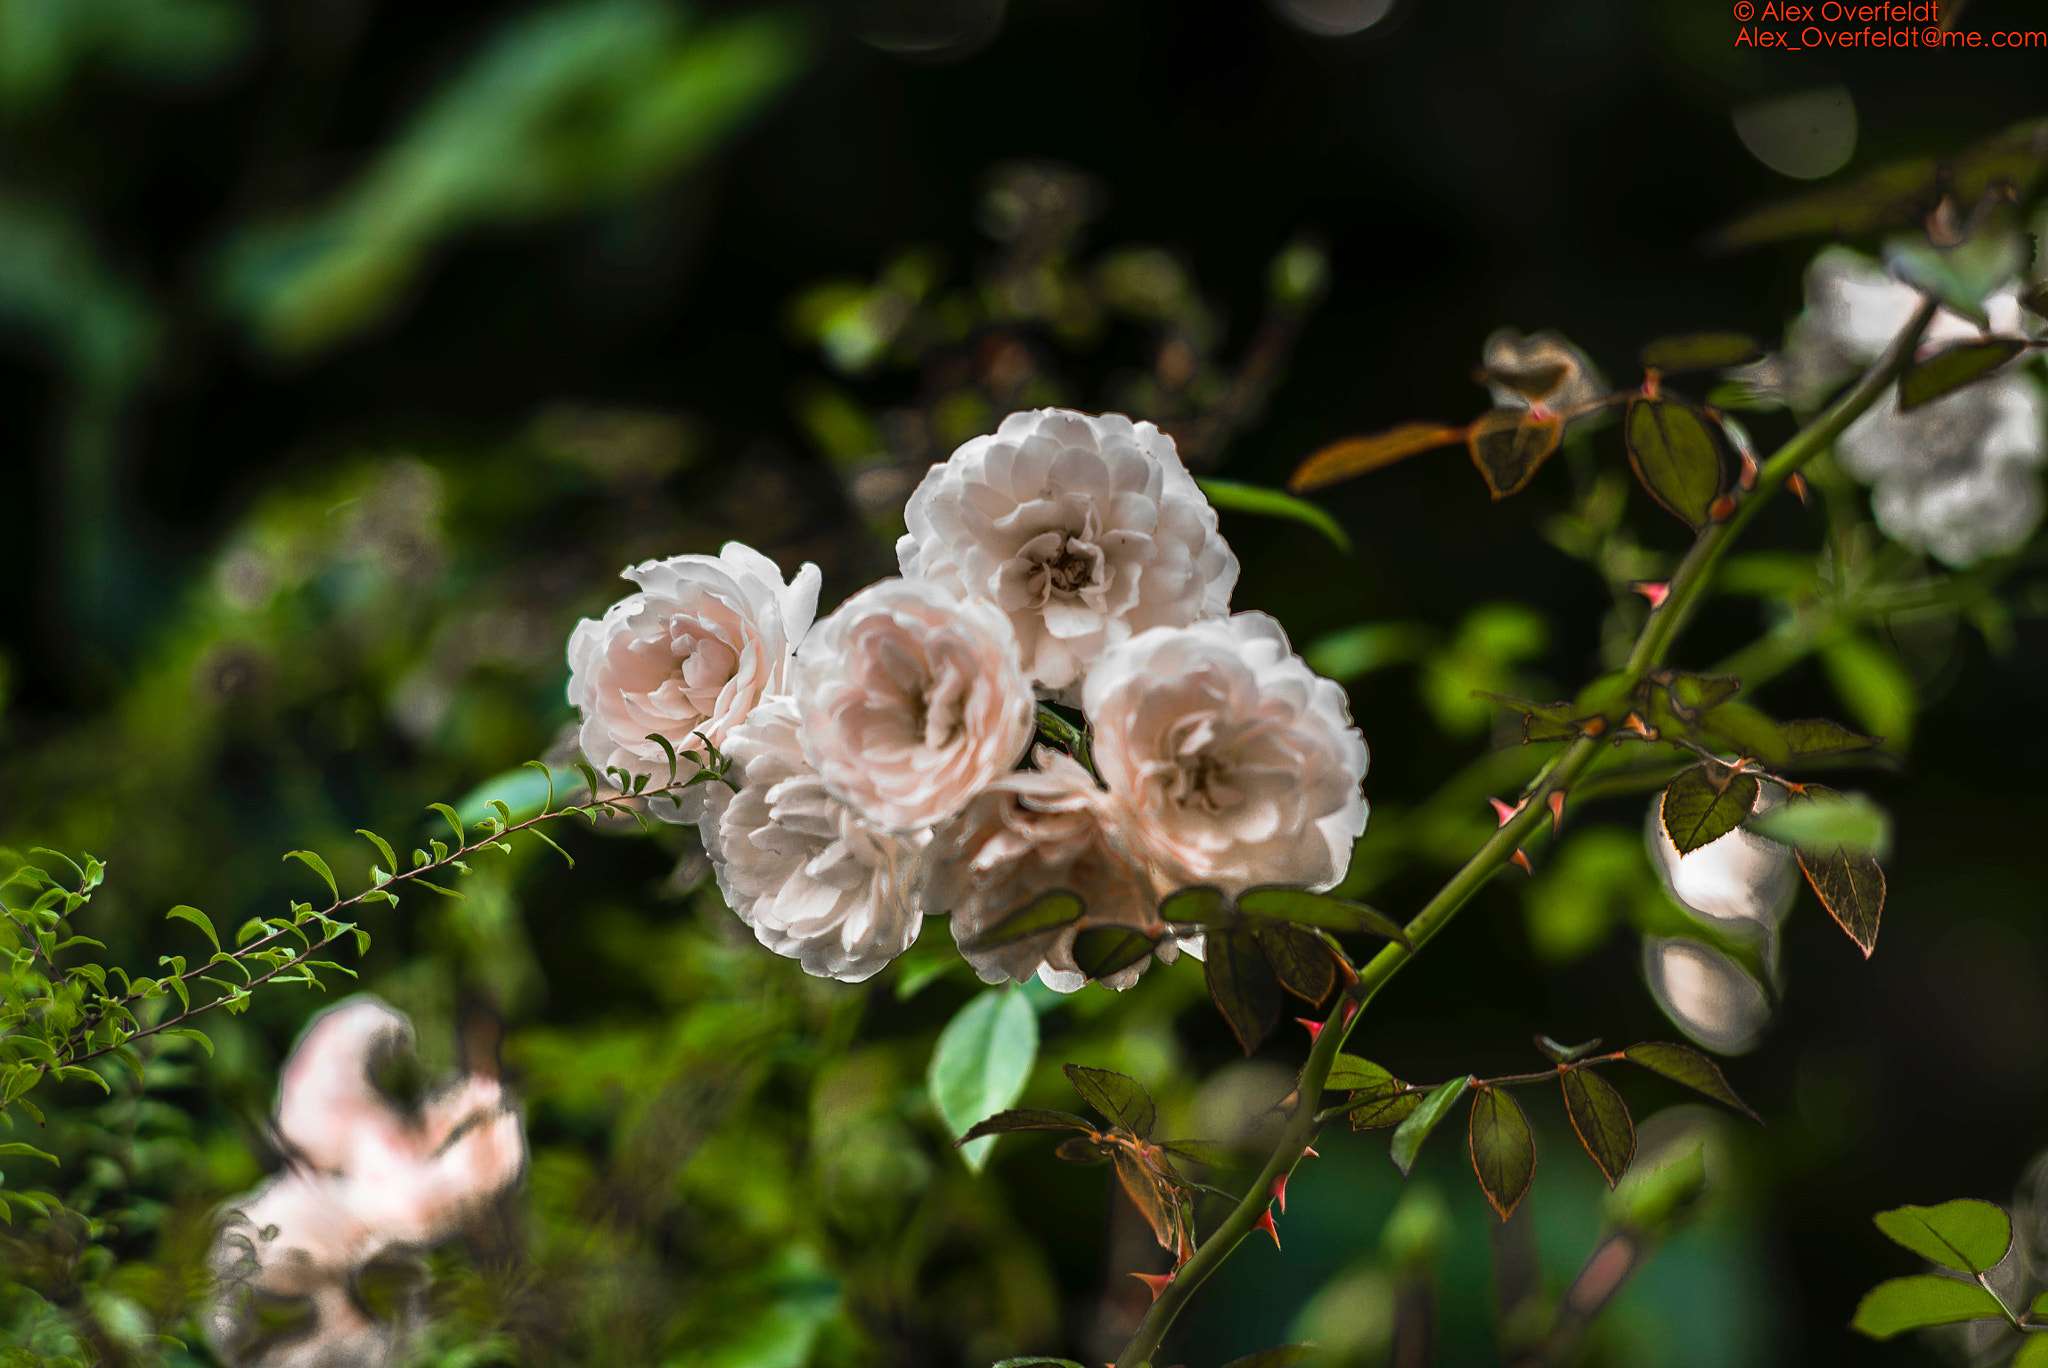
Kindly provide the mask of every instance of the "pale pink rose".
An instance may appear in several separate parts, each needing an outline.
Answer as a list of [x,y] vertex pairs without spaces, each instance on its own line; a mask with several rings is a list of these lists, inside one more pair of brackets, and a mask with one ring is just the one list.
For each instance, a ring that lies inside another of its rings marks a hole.
[[[412,1048],[412,1028],[403,1015],[366,995],[321,1013],[306,1029],[283,1071],[274,1129],[287,1167],[228,1211],[209,1260],[220,1278],[207,1319],[209,1336],[228,1361],[272,1368],[318,1364],[382,1364],[394,1351],[404,1327],[365,1318],[347,1294],[351,1281],[366,1266],[395,1254],[426,1249],[468,1228],[520,1179],[526,1154],[521,1121],[495,1078],[469,1074],[426,1098],[414,1112],[401,1111],[373,1082],[369,1072],[378,1058]],[[310,1336],[246,1353],[253,1295],[309,1299],[316,1319]]]
[[[924,905],[935,914],[951,913],[953,933],[967,960],[984,982],[1026,981],[1035,975],[1059,991],[1072,992],[1086,980],[1072,956],[1077,924],[997,947],[975,950],[968,943],[1047,891],[1063,888],[1081,897],[1086,926],[1127,926],[1164,936],[1157,910],[1160,890],[1151,872],[1129,850],[1117,826],[1118,810],[1084,767],[1066,755],[1041,747],[1033,755],[1038,769],[1007,774],[985,789],[959,818],[939,833]],[[1101,981],[1119,990],[1135,982],[1150,960],[1141,960]],[[1172,939],[1163,939],[1155,954],[1171,963],[1180,949]]]
[[1360,788],[1369,757],[1363,736],[1351,722],[1340,686],[1315,674],[1292,650],[1278,622],[1262,613],[1239,613],[1225,620],[1146,632],[1103,657],[1089,677],[1084,704],[1095,730],[1093,756],[1137,846],[1180,884],[1214,884],[1233,891],[1264,883],[1327,888],[1342,878],[1369,811]]
[[[570,636],[568,698],[582,713],[580,741],[586,759],[601,772],[614,766],[659,784],[669,779],[667,755],[651,735],[664,737],[679,755],[704,752],[698,732],[717,748],[763,698],[787,692],[794,651],[814,618],[821,576],[816,566],[805,564],[787,586],[773,560],[734,541],[717,556],[685,555],[644,563],[622,572],[641,589],[612,606],[601,620],[583,619]],[[703,784],[649,804],[652,813],[671,821],[695,821],[702,807]],[[687,778],[692,766],[684,759],[677,776]]]
[[803,753],[830,793],[879,830],[921,832],[957,814],[983,787],[1010,769],[1023,754],[1034,730],[1034,703],[1008,619],[991,604],[961,598],[934,581],[892,578],[863,589],[815,627],[800,648],[794,699],[802,721]]
[[1027,673],[1045,694],[1076,703],[1087,669],[1101,653],[1142,630],[1224,616],[1239,573],[1238,562],[1219,533],[1217,515],[1179,458],[1172,440],[1153,425],[1116,414],[1093,416],[1061,408],[1009,414],[995,434],[972,439],[927,473],[904,510],[908,532],[897,543],[898,564],[906,576],[937,580],[968,596],[996,603],[1011,617]]
[[725,900],[771,951],[797,959],[809,974],[855,982],[871,977],[916,939],[922,920],[919,904],[930,832],[891,834],[872,829],[830,791],[804,758],[803,728],[794,705],[785,698],[765,701],[727,742],[736,794],[725,784],[711,785],[699,830]]

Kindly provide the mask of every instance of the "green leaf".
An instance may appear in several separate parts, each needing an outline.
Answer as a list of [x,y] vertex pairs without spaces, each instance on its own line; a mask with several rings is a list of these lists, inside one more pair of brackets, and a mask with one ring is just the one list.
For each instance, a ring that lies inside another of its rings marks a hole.
[[1425,1097],[1409,1116],[1398,1125],[1391,1140],[1390,1157],[1405,1179],[1409,1175],[1422,1145],[1459,1099],[1463,1097],[1473,1081],[1468,1075],[1440,1084]]
[[1270,1348],[1232,1361],[1225,1368],[1291,1368],[1307,1362],[1321,1351],[1316,1346],[1305,1344],[1294,1344]]
[[[963,1137],[978,1122],[1010,1107],[1021,1093],[1037,1054],[1038,1032],[1036,1015],[1022,991],[989,990],[971,999],[942,1031],[928,1069],[927,1090],[938,1112],[956,1137]],[[985,1162],[992,1138],[984,1137],[967,1142],[960,1151],[969,1168],[977,1173]]]
[[282,858],[287,861],[297,859],[320,876],[329,888],[334,899],[338,902],[340,897],[336,880],[323,858],[317,853],[306,850],[295,850],[288,853]]
[[1106,1118],[1143,1139],[1148,1139],[1156,1121],[1156,1106],[1146,1090],[1134,1079],[1113,1071],[1069,1063],[1064,1066],[1065,1074],[1082,1098]]
[[678,757],[674,746],[666,737],[656,733],[649,733],[646,738],[656,742],[664,753],[668,767],[668,785],[672,787],[676,784],[677,779]]
[[959,1138],[963,1142],[1001,1133],[1048,1130],[1073,1130],[1094,1134],[1095,1127],[1083,1117],[1065,1112],[1037,1109],[1004,1110],[976,1123]]
[[1533,1038],[1536,1048],[1554,1063],[1572,1063],[1594,1052],[1604,1042],[1597,1037],[1582,1044],[1574,1046],[1566,1046],[1545,1035],[1538,1035]]
[[1390,1071],[1378,1064],[1355,1055],[1340,1052],[1333,1060],[1323,1086],[1328,1091],[1392,1091],[1400,1086]]
[[1241,928],[1208,936],[1204,973],[1207,990],[1247,1056],[1253,1053],[1277,1024],[1283,1004],[1282,990],[1258,942],[1248,930]]
[[209,916],[197,908],[184,905],[172,907],[166,914],[167,919],[186,921],[200,928],[207,936],[217,952],[221,949],[221,943]]
[[20,1157],[40,1159],[56,1167],[60,1162],[55,1155],[21,1142],[0,1142],[0,1158],[11,1158]]
[[2027,1336],[2007,1368],[2048,1368],[2048,1334],[2036,1333]]
[[445,803],[435,802],[427,805],[427,810],[433,811],[441,815],[451,828],[456,846],[463,847],[465,840],[465,829],[462,819],[454,808]]
[[1664,670],[1651,677],[1664,689],[1674,713],[1686,722],[1700,721],[1702,714],[1729,701],[1741,691],[1742,683],[1738,677],[1731,675],[1714,675],[1673,670]]
[[1733,332],[1700,332],[1660,338],[1644,345],[1639,353],[1639,361],[1643,368],[1671,374],[1724,369],[1757,360],[1764,354],[1757,342],[1747,335]]
[[1999,337],[1982,340],[1956,343],[1909,367],[1898,381],[1898,411],[1909,412],[1987,376],[2027,350],[2027,342],[2022,338]]
[[1681,773],[1666,787],[1661,806],[1663,826],[1681,856],[1727,835],[1752,814],[1758,795],[1758,780],[1748,772],[1735,773],[1718,764],[1703,763]]
[[1032,1355],[1014,1357],[997,1362],[991,1368],[1084,1368],[1081,1364],[1069,1359]]
[[1539,469],[1558,448],[1562,433],[1562,419],[1555,415],[1535,416],[1530,409],[1502,408],[1489,411],[1472,424],[1467,435],[1468,452],[1496,501],[1512,496],[1527,486]]
[[1072,948],[1072,957],[1077,967],[1090,979],[1106,978],[1142,960],[1153,951],[1157,943],[1153,938],[1133,928],[1121,926],[1100,926],[1081,929],[1076,933]]
[[1880,1341],[1910,1330],[1977,1319],[2005,1319],[2004,1310],[1996,1298],[1978,1283],[1931,1274],[1889,1279],[1870,1290],[1859,1303],[1850,1328]]
[[1355,1095],[1355,1100],[1344,1109],[1354,1130],[1368,1130],[1400,1125],[1418,1110],[1424,1099],[1422,1094],[1405,1090],[1389,1093],[1377,1093],[1363,1089]]
[[1933,1206],[1908,1205],[1878,1213],[1872,1218],[1878,1229],[1895,1242],[1933,1262],[1958,1271],[1974,1274],[1988,1271],[2002,1261],[2011,1246],[2013,1231],[2007,1212],[1992,1203],[1974,1199],[1956,1199]]
[[1229,1146],[1219,1142],[1188,1139],[1158,1142],[1159,1148],[1173,1155],[1205,1166],[1225,1168],[1236,1167],[1238,1162],[1237,1156]]
[[1216,479],[1198,478],[1197,484],[1217,508],[1259,516],[1291,519],[1314,528],[1342,552],[1349,554],[1352,548],[1348,535],[1327,511],[1283,491]]
[[1860,726],[1873,735],[1883,736],[1894,745],[1902,745],[1909,736],[1918,705],[1918,687],[1897,652],[1888,644],[1861,633],[1843,633],[1832,638],[1819,654],[1830,683]]
[[1720,425],[1698,409],[1676,399],[1651,399],[1638,396],[1629,401],[1624,417],[1624,438],[1629,461],[1641,483],[1657,503],[1696,530],[1707,525],[1716,502],[1729,493],[1737,463],[1733,449]]
[[1066,889],[1054,889],[1041,894],[1023,907],[1010,913],[991,927],[964,943],[962,949],[978,951],[1008,945],[1027,937],[1058,929],[1080,920],[1085,911],[1085,905],[1079,896]]
[[1406,622],[1376,622],[1340,629],[1314,640],[1302,654],[1313,671],[1344,684],[1381,669],[1423,659],[1433,644],[1433,633],[1423,625]]
[[1630,1061],[1721,1102],[1761,1124],[1761,1118],[1736,1094],[1714,1062],[1690,1046],[1668,1042],[1644,1042],[1627,1047],[1622,1053]]
[[1398,922],[1371,907],[1327,894],[1289,887],[1268,886],[1249,889],[1236,900],[1240,912],[1268,919],[1318,927],[1341,934],[1367,934],[1407,944],[1405,931]]
[[1230,898],[1219,889],[1208,886],[1195,886],[1180,889],[1168,895],[1160,904],[1159,916],[1167,922],[1210,926],[1227,924],[1236,918]]
[[386,840],[374,832],[364,829],[357,829],[356,834],[363,836],[372,843],[382,858],[382,868],[392,873],[398,872],[398,863],[394,851]]
[[1510,1093],[1500,1088],[1482,1087],[1474,1093],[1468,1126],[1469,1149],[1474,1171],[1488,1200],[1503,1221],[1509,1218],[1529,1189],[1536,1166],[1535,1143],[1524,1111]]
[[1636,1146],[1635,1131],[1631,1115],[1617,1090],[1595,1071],[1583,1068],[1565,1071],[1560,1077],[1570,1123],[1612,1189],[1632,1162]]
[[1883,744],[1882,738],[1865,736],[1829,719],[1800,719],[1778,724],[1778,734],[1787,749],[1789,758],[1793,761],[1826,757],[1879,747]]
[[215,1052],[213,1044],[208,1036],[194,1028],[166,1028],[155,1033],[161,1038],[187,1040],[197,1044],[203,1048],[210,1058]]
[[1853,854],[1881,858],[1890,850],[1891,824],[1888,814],[1864,794],[1846,794],[1811,786],[1806,793],[1769,812],[1754,816],[1745,824],[1750,831],[1806,852]]
[[1260,945],[1283,987],[1312,1006],[1321,1003],[1335,987],[1336,972],[1330,948],[1314,933],[1291,925],[1280,923],[1261,926],[1254,930]]
[[1867,957],[1873,954],[1886,893],[1886,879],[1878,862],[1866,855],[1855,855],[1839,849],[1825,855],[1801,850],[1796,856],[1809,884],[1830,915]]

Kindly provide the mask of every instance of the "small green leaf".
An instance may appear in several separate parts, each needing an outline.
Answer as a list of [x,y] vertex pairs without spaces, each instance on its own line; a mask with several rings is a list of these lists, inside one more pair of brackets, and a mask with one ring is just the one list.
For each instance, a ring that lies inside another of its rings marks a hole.
[[1850,1327],[1871,1338],[1883,1340],[1910,1330],[1977,1319],[2005,1319],[2004,1308],[1990,1292],[1977,1283],[1938,1275],[1924,1274],[1887,1280],[1870,1290],[1859,1303]]
[[374,832],[364,829],[357,829],[356,834],[363,836],[372,843],[382,858],[382,868],[393,873],[398,870],[398,863],[394,851],[386,840]]
[[2027,342],[2022,338],[1998,337],[1982,340],[1956,343],[1909,367],[1898,381],[1898,410],[1902,413],[1911,411],[1985,377],[2027,350]]
[[60,1162],[55,1155],[21,1142],[0,1142],[0,1158],[11,1158],[20,1157],[41,1159],[55,1167]]
[[1441,1084],[1428,1094],[1405,1120],[1395,1130],[1390,1147],[1390,1156],[1404,1178],[1409,1175],[1422,1145],[1459,1099],[1464,1096],[1473,1081],[1468,1075]]
[[184,905],[172,907],[166,914],[167,919],[186,921],[200,928],[218,952],[221,948],[220,940],[210,918],[202,911],[196,908]]
[[1399,923],[1373,908],[1330,895],[1292,887],[1267,886],[1250,889],[1238,897],[1237,906],[1241,912],[1266,919],[1319,927],[1339,934],[1367,934],[1407,944],[1405,932]]
[[1992,1203],[1974,1199],[1956,1199],[1930,1207],[1910,1205],[1877,1213],[1872,1219],[1880,1231],[1895,1242],[1933,1262],[1958,1271],[1975,1274],[1988,1271],[2003,1260],[2012,1243],[2012,1226],[2006,1212]]
[[572,870],[575,866],[574,858],[559,844],[536,826],[526,829],[532,834],[562,857]]
[[1216,479],[1198,478],[1197,484],[1217,508],[1259,516],[1291,519],[1314,528],[1342,552],[1349,554],[1352,548],[1348,535],[1327,511],[1283,491]]
[[1741,680],[1734,675],[1713,675],[1672,670],[1665,670],[1652,677],[1664,690],[1674,713],[1686,722],[1697,722],[1702,714],[1733,699],[1742,689]]
[[1282,990],[1258,942],[1248,930],[1241,928],[1208,936],[1204,971],[1207,990],[1247,1056],[1253,1053],[1277,1024],[1283,1004]]
[[1008,945],[1031,936],[1062,928],[1080,920],[1086,907],[1079,895],[1065,889],[1054,889],[1041,894],[1023,907],[1008,914],[993,926],[963,943],[962,949],[977,951]]
[[1891,824],[1888,814],[1864,794],[1846,794],[1810,785],[1804,794],[1771,811],[1753,816],[1745,825],[1754,832],[1803,851],[1828,854],[1838,851],[1880,859],[1890,850]]
[[2027,1336],[2007,1368],[2048,1368],[2048,1334],[2036,1333]]
[[427,805],[427,809],[440,814],[449,825],[453,833],[455,843],[458,848],[463,846],[465,839],[465,829],[461,818],[454,808],[445,803],[435,802]]
[[1594,1052],[1604,1042],[1597,1037],[1582,1044],[1574,1046],[1566,1046],[1545,1035],[1538,1035],[1533,1038],[1536,1048],[1554,1063],[1572,1063]]
[[1070,1113],[1037,1109],[1018,1109],[1002,1111],[975,1124],[959,1138],[962,1143],[990,1135],[1039,1130],[1072,1130],[1093,1133],[1096,1128],[1084,1118]]
[[1358,1056],[1340,1052],[1332,1062],[1323,1086],[1328,1091],[1392,1091],[1400,1086],[1389,1070],[1378,1064]]
[[297,859],[320,876],[328,887],[334,899],[338,902],[340,896],[335,878],[323,858],[315,852],[304,850],[295,850],[288,853],[282,858],[287,861]]
[[1654,369],[1666,375],[1729,368],[1759,359],[1764,354],[1756,341],[1747,335],[1733,332],[1701,332],[1664,337],[1645,344],[1639,354],[1640,364],[1646,369]]
[[1653,399],[1637,396],[1629,401],[1624,418],[1624,438],[1629,461],[1641,483],[1657,503],[1696,530],[1707,525],[1716,502],[1730,492],[1737,463],[1732,446],[1720,425],[1702,411],[1676,399]]
[[1529,1189],[1537,1163],[1533,1135],[1519,1103],[1504,1089],[1481,1087],[1474,1093],[1468,1127],[1469,1154],[1483,1192],[1503,1222],[1509,1218]]
[[[936,1109],[956,1137],[964,1137],[973,1125],[1011,1106],[1021,1093],[1038,1051],[1037,1016],[1022,991],[988,990],[968,1002],[941,1033],[928,1070],[927,1089]],[[978,1172],[984,1163],[993,1138],[981,1137],[962,1145],[961,1154],[970,1169]]]
[[1560,1078],[1569,1118],[1585,1149],[1612,1189],[1632,1162],[1636,1144],[1633,1120],[1619,1092],[1595,1071],[1583,1068],[1564,1071]]
[[1804,760],[1831,756],[1876,748],[1883,744],[1882,739],[1857,733],[1839,723],[1826,719],[1802,719],[1779,723],[1778,732],[1791,760]]
[[1148,1092],[1135,1080],[1118,1072],[1069,1063],[1064,1066],[1065,1074],[1080,1095],[1103,1116],[1142,1139],[1148,1139],[1156,1121],[1156,1107]]
[[1090,979],[1106,978],[1142,960],[1151,954],[1157,943],[1153,938],[1133,928],[1121,926],[1086,927],[1075,934],[1072,949],[1072,957],[1077,967]]
[[664,753],[668,767],[668,785],[672,787],[676,784],[677,778],[678,757],[674,746],[666,737],[656,733],[649,733],[646,738],[656,742]]
[[1315,933],[1293,925],[1270,923],[1254,929],[1260,945],[1283,987],[1312,1006],[1322,1002],[1335,987],[1336,973],[1331,950]]
[[191,1028],[168,1028],[155,1033],[161,1038],[188,1040],[200,1045],[211,1058],[214,1053],[214,1047],[209,1037],[199,1030]]
[[1159,912],[1162,921],[1209,926],[1229,924],[1235,916],[1231,901],[1220,889],[1208,886],[1196,886],[1179,889],[1169,895],[1160,903]]
[[1866,855],[1855,855],[1839,849],[1825,855],[1801,850],[1796,858],[1810,885],[1828,913],[1868,958],[1873,953],[1886,894],[1886,879],[1877,861]]
[[1761,1124],[1761,1118],[1736,1094],[1714,1062],[1690,1046],[1667,1042],[1644,1042],[1627,1047],[1622,1053],[1626,1059],[1727,1105]]
[[1661,806],[1662,819],[1666,832],[1681,856],[1726,836],[1752,814],[1758,795],[1758,780],[1748,772],[1735,773],[1716,763],[1703,763],[1681,773],[1666,787]]
[[1559,445],[1562,433],[1562,419],[1556,415],[1536,416],[1528,409],[1503,408],[1489,411],[1473,423],[1467,433],[1467,449],[1495,501],[1507,498],[1525,488]]

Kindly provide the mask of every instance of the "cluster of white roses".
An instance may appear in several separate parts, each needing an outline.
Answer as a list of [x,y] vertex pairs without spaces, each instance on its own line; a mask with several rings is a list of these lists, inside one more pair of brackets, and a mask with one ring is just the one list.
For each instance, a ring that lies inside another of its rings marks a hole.
[[[1065,992],[1086,981],[1073,956],[1076,924],[989,949],[975,939],[1043,893],[1066,888],[1085,902],[1084,926],[1131,926],[1157,938],[1162,960],[1200,943],[1173,939],[1157,914],[1160,897],[1180,886],[1331,885],[1341,878],[1368,812],[1361,788],[1368,753],[1339,686],[1308,669],[1270,616],[1228,611],[1239,569],[1212,508],[1166,436],[1148,422],[1051,409],[1015,414],[929,471],[908,502],[898,575],[863,589],[814,626],[820,574],[808,564],[787,584],[769,559],[739,544],[628,569],[638,591],[571,635],[569,699],[582,711],[581,747],[593,765],[667,781],[669,761],[657,734],[680,753],[704,756],[700,738],[732,761],[728,784],[702,784],[652,802],[657,815],[697,825],[727,901],[764,944],[815,974],[856,982],[872,976],[916,939],[925,914],[950,915],[955,939],[985,982],[1039,978]],[[1092,765],[1034,741],[1038,698],[1081,707],[1092,724]],[[1143,959],[1105,981],[1125,987],[1145,968]]]

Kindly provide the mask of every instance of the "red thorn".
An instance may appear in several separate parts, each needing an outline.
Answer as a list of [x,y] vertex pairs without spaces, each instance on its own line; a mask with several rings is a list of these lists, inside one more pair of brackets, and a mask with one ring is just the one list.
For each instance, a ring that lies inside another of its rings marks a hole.
[[1274,1179],[1271,1190],[1273,1201],[1283,1215],[1286,1209],[1286,1188],[1289,1175],[1283,1172]]
[[1745,449],[1739,452],[1741,460],[1741,471],[1738,478],[1738,486],[1746,492],[1754,487],[1759,471],[1758,462],[1751,452]]
[[1306,1018],[1297,1017],[1296,1020],[1309,1032],[1312,1045],[1316,1042],[1323,1027],[1322,1022]]
[[1520,866],[1527,873],[1533,874],[1533,868],[1524,850],[1517,848],[1512,858],[1513,862]]
[[1556,835],[1561,824],[1566,802],[1566,792],[1560,789],[1552,792],[1547,800],[1553,820],[1553,835]]
[[1319,1153],[1311,1146],[1304,1146],[1304,1154],[1309,1157],[1313,1157],[1320,1158]]
[[1281,1247],[1280,1241],[1270,1206],[1263,1212],[1254,1227],[1255,1230],[1265,1230],[1272,1238],[1278,1251]]
[[1499,825],[1503,826],[1521,811],[1522,803],[1511,806],[1496,797],[1489,796],[1488,800],[1495,810]]
[[1629,730],[1646,739],[1655,740],[1658,736],[1657,730],[1646,723],[1639,715],[1632,711],[1628,715],[1623,725],[1624,730]]
[[1134,1272],[1129,1275],[1139,1280],[1147,1286],[1155,1302],[1169,1284],[1173,1281],[1174,1273],[1160,1274],[1148,1274],[1140,1272]]
[[1342,1024],[1347,1027],[1356,1013],[1360,1005],[1356,1000],[1345,1002],[1342,1017]]
[[1653,610],[1661,607],[1669,593],[1669,582],[1635,581],[1628,585],[1630,590],[1645,597]]
[[1788,477],[1788,486],[1804,505],[1810,506],[1812,501],[1808,484],[1800,473],[1795,472]]
[[1732,514],[1736,506],[1736,500],[1732,494],[1725,494],[1713,500],[1708,509],[1708,515],[1711,520],[1718,521],[1725,519]]
[[1655,400],[1659,398],[1661,375],[1659,371],[1653,368],[1647,368],[1641,391],[1644,398],[1650,400]]

